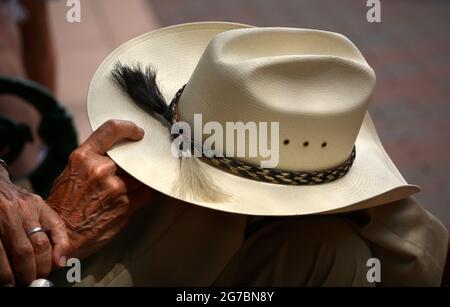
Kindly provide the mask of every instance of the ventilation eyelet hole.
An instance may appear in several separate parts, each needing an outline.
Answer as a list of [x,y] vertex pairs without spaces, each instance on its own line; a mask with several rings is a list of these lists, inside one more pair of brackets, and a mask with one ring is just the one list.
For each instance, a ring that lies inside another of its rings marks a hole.
[[303,147],[305,147],[309,146],[309,142],[307,141],[306,140],[303,144]]
[[284,145],[289,145],[290,141],[289,139],[285,139],[283,142]]
[[321,145],[323,149],[324,148],[327,146],[327,142],[323,142]]

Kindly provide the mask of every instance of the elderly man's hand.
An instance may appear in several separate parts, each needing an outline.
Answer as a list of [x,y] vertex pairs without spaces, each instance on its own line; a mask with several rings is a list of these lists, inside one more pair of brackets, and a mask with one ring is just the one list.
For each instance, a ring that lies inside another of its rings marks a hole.
[[[12,184],[6,171],[0,166],[0,286],[27,285],[37,278],[47,277],[52,268],[52,258],[54,263],[58,264],[59,259],[67,254],[70,247],[68,238],[64,224],[57,214],[38,196],[30,193]],[[29,235],[30,230],[40,226],[47,232],[39,232]]]
[[96,252],[112,239],[125,225],[136,208],[148,202],[151,190],[125,174],[105,153],[116,143],[125,139],[136,141],[142,139],[144,131],[129,121],[110,120],[97,129],[82,145],[71,154],[68,165],[61,175],[55,182],[48,200],[49,205],[58,213],[63,220],[67,228],[73,253],[69,256],[82,259]]

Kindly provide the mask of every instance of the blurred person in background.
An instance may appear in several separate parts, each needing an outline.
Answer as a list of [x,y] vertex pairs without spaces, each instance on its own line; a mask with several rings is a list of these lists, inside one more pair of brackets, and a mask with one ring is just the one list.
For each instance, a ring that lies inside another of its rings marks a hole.
[[[54,52],[48,19],[47,1],[24,0],[20,1],[14,0],[0,0],[0,75],[32,80],[44,86],[52,93],[55,89],[55,61]],[[22,178],[31,173],[39,164],[45,156],[45,151],[37,133],[37,126],[39,122],[39,115],[32,107],[14,96],[0,95],[0,114],[20,123],[24,123],[32,128],[33,142],[26,143],[22,153],[15,162],[10,165],[10,173],[13,178]]]

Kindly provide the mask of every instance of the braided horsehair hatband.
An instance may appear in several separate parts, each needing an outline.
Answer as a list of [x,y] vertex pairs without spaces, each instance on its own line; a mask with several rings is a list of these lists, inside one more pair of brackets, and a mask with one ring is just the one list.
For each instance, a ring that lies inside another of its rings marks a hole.
[[[348,159],[342,164],[336,168],[313,172],[280,170],[273,168],[261,168],[232,158],[214,155],[207,157],[203,155],[199,157],[203,162],[227,172],[249,179],[275,184],[298,185],[313,185],[331,182],[340,178],[347,174],[351,167],[356,157],[356,150],[354,146]],[[181,96],[186,85],[184,85],[175,95],[170,104],[167,112],[164,117],[170,117],[173,125],[179,121],[178,108],[178,104]],[[202,150],[191,138],[191,152],[194,150]],[[177,136],[172,134],[173,139]]]

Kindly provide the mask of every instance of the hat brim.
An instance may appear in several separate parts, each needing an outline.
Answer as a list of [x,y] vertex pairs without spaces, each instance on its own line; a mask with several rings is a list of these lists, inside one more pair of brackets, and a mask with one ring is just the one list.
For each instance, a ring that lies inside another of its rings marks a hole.
[[203,163],[206,170],[217,185],[230,196],[225,203],[209,203],[192,199],[182,199],[173,189],[179,175],[179,160],[171,155],[171,142],[168,129],[150,115],[142,111],[111,79],[111,72],[116,62],[132,65],[137,63],[150,64],[157,69],[157,81],[166,100],[170,101],[177,91],[188,81],[209,41],[220,32],[249,26],[241,24],[221,22],[203,22],[178,25],[157,30],[140,36],[127,42],[115,50],[102,62],[91,81],[87,102],[88,117],[94,130],[109,119],[119,119],[133,121],[145,130],[145,138],[139,142],[123,143],[116,146],[107,153],[124,170],[143,183],[169,196],[197,205],[213,209],[240,214],[282,216],[351,211],[375,206],[402,199],[420,191],[419,186],[407,184],[383,148],[369,114],[367,113],[356,141],[357,155],[351,170],[342,178],[330,183],[310,186],[291,186],[266,183],[247,179],[227,173]]

